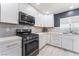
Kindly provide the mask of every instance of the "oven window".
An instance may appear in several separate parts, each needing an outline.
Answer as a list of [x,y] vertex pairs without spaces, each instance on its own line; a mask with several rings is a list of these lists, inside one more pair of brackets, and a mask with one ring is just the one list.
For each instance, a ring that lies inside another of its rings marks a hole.
[[38,49],[39,45],[39,44],[38,40],[35,40],[29,43],[25,44],[25,55],[27,55],[31,53],[35,50]]

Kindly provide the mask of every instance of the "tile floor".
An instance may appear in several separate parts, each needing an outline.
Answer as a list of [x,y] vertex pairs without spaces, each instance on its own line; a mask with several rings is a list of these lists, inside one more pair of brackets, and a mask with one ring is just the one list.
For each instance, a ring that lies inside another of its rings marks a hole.
[[46,46],[41,50],[37,56],[79,56],[79,54],[78,54],[68,51],[61,49],[48,45]]

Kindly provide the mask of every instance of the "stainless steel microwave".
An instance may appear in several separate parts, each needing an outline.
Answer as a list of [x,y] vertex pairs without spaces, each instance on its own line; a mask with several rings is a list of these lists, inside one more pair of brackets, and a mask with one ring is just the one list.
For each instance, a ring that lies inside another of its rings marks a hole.
[[31,16],[32,15],[28,15],[25,13],[20,11],[19,14],[19,24],[26,25],[32,25],[32,27],[35,23],[35,17]]

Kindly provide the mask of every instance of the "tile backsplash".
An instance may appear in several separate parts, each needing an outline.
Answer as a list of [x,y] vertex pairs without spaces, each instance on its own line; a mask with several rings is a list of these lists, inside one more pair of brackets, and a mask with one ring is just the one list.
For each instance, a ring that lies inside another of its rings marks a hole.
[[2,37],[11,36],[16,34],[16,29],[32,29],[33,34],[34,33],[38,33],[41,32],[41,28],[38,28],[30,26],[18,25],[5,24],[0,24],[0,37]]

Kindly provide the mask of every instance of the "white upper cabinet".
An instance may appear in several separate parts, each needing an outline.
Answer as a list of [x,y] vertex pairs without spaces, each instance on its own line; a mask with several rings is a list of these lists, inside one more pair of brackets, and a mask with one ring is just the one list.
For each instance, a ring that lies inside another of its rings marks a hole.
[[45,18],[43,19],[44,25],[44,27],[54,27],[54,18],[53,14],[49,15],[45,15]]
[[74,23],[79,23],[79,15],[77,16],[72,16],[71,19],[72,19],[71,22]]
[[71,22],[71,17],[67,17],[65,18],[61,18],[60,21],[60,25],[65,24],[70,24]]
[[43,15],[38,13],[38,14],[35,19],[35,26],[43,27]]
[[1,22],[7,23],[18,24],[18,3],[2,3],[1,6]]
[[45,27],[54,27],[54,16],[52,15],[48,15],[38,14],[36,18],[36,26]]
[[79,23],[79,15],[77,16],[75,16],[63,18],[60,19],[60,23],[63,24],[68,24]]

